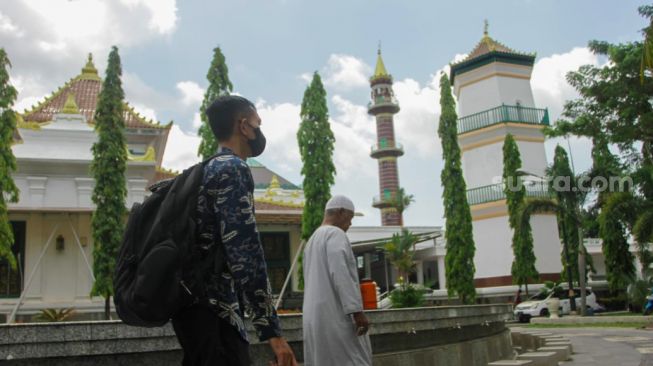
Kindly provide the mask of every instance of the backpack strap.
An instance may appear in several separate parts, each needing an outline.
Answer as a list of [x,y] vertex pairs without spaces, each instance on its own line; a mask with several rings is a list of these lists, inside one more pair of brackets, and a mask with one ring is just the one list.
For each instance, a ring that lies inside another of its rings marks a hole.
[[[193,292],[182,283],[185,288],[185,290],[192,299],[191,305],[199,303],[206,303],[208,300],[208,294],[206,294],[204,286],[205,282],[205,276],[211,272],[220,276],[225,266],[225,260],[224,249],[221,241],[214,246],[214,253],[212,253],[204,260],[201,259],[193,271],[192,279],[195,283],[191,285]],[[211,161],[217,157],[228,155],[233,155],[233,153],[222,150],[209,158],[201,162],[202,169]]]

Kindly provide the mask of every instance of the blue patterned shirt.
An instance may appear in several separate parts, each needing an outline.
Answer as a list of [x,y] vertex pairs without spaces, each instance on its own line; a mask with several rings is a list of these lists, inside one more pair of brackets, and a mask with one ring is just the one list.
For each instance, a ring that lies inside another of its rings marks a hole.
[[244,318],[246,312],[257,332],[260,342],[281,335],[277,314],[273,304],[262,244],[256,227],[253,196],[254,184],[250,169],[247,164],[230,150],[223,148],[220,154],[205,165],[203,183],[200,188],[198,202],[198,246],[200,253],[214,253],[214,246],[223,245],[225,264],[222,273],[212,273],[206,284],[205,289],[209,305],[222,318],[238,329],[244,340],[248,341]]

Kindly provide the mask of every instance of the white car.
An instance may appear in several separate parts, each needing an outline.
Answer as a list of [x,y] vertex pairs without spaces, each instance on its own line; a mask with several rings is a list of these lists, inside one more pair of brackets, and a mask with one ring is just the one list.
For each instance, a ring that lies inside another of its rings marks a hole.
[[[521,322],[528,322],[533,317],[542,316],[549,317],[548,301],[553,297],[557,297],[560,301],[560,314],[570,314],[570,300],[566,289],[561,290],[557,290],[548,294],[542,293],[533,296],[528,300],[517,305],[514,309],[514,317]],[[596,312],[602,311],[603,307],[596,302],[596,295],[592,292],[590,288],[586,288],[586,303],[587,309]],[[581,307],[580,289],[574,288],[575,300],[577,308]]]

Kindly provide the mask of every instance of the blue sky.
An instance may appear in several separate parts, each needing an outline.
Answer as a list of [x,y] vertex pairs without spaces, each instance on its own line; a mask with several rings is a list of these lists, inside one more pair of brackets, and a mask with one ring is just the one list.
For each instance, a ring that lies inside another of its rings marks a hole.
[[[639,30],[646,25],[635,9],[643,2],[630,0],[550,1],[513,0],[493,1],[333,1],[325,2],[290,0],[201,1],[149,0],[17,0],[0,2],[0,45],[5,47],[13,63],[12,80],[20,92],[17,106],[19,110],[36,102],[78,73],[88,52],[93,52],[102,73],[110,45],[118,44],[122,57],[126,98],[143,113],[164,122],[176,121],[166,153],[166,166],[179,169],[195,161],[197,114],[213,49],[218,44],[225,53],[235,91],[257,102],[264,121],[263,129],[271,143],[260,161],[289,179],[300,184],[300,164],[294,135],[299,121],[299,107],[309,74],[318,70],[325,81],[333,129],[337,139],[335,161],[339,172],[333,192],[351,195],[363,215],[355,225],[378,225],[379,213],[371,207],[372,196],[378,194],[376,163],[367,155],[374,140],[374,122],[365,112],[370,89],[366,81],[374,67],[377,45],[381,41],[385,63],[395,80],[395,91],[403,110],[395,117],[397,139],[406,145],[406,155],[399,160],[401,184],[417,201],[406,213],[407,225],[443,225],[439,178],[442,161],[436,130],[439,113],[437,75],[454,58],[470,51],[481,38],[484,18],[489,20],[491,36],[516,50],[538,53],[532,83],[537,106],[549,107],[555,119],[565,100],[576,96],[564,79],[565,73],[587,63],[599,64],[605,61],[592,56],[585,47],[590,39],[624,42],[640,39]],[[586,141],[571,139],[577,169],[589,167],[589,145]],[[548,141],[549,158],[556,141]]]

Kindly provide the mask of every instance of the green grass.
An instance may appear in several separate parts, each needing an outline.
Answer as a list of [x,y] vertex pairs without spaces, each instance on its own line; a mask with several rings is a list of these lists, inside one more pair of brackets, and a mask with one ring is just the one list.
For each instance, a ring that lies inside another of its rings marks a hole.
[[643,323],[627,322],[625,323],[596,323],[574,324],[529,324],[524,327],[528,328],[625,328],[642,329],[647,325]]

